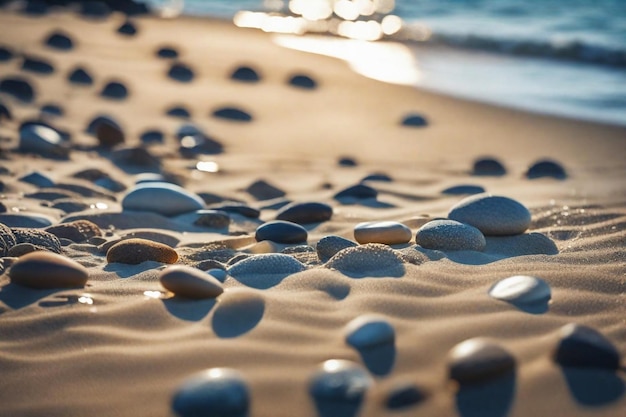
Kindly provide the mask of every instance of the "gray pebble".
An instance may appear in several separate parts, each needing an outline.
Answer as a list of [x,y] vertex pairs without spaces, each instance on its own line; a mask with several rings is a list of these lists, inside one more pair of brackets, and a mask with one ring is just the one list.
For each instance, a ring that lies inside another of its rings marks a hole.
[[452,220],[434,220],[423,225],[416,233],[416,243],[422,247],[427,249],[444,250],[466,250],[481,251],[485,248],[486,242],[485,238],[480,230],[472,226]]
[[450,219],[471,225],[479,229],[485,235],[513,235],[520,234],[527,230],[531,221],[531,214],[525,206],[513,199],[501,196],[495,196],[488,194],[478,194],[466,198],[453,206],[448,215]]

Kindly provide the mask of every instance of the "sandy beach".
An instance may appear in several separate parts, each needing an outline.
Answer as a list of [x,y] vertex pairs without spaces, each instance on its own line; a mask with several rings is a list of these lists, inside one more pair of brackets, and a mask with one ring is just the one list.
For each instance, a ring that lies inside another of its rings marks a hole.
[[[319,416],[323,417],[376,416],[620,416],[626,413],[625,375],[626,333],[626,128],[535,114],[457,99],[361,77],[340,60],[279,47],[270,34],[207,18],[138,16],[130,20],[137,33],[119,33],[127,18],[117,11],[104,19],[83,18],[73,11],[57,10],[43,16],[32,16],[0,9],[0,224],[0,391],[0,416]],[[189,377],[214,368],[232,368],[246,393],[241,399],[225,384],[215,394],[207,383],[205,407],[197,415],[185,410],[195,401],[181,394]],[[499,281],[516,275],[538,278],[527,290],[513,283],[498,300],[492,290]],[[365,239],[362,222],[388,221]],[[358,317],[378,323],[353,337]],[[237,404],[220,412],[210,399],[220,397]],[[259,77],[242,79],[232,74],[244,66]],[[286,214],[285,206],[296,203],[320,203]],[[478,344],[454,351],[456,345],[477,338]],[[478,212],[465,198],[482,198]],[[325,384],[324,376],[340,369],[337,378]],[[189,267],[169,276],[172,265]],[[529,168],[541,161],[555,162],[546,167]],[[297,220],[275,226],[276,218]],[[30,252],[55,253],[39,259]],[[341,374],[342,364],[353,371]]]

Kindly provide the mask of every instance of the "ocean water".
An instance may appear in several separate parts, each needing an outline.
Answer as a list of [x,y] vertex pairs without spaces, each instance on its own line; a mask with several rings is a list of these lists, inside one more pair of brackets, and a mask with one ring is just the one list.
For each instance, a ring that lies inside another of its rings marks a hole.
[[[402,29],[394,28],[382,36],[386,42],[371,42],[350,40],[280,35],[275,39],[283,46],[335,56],[349,62],[356,71],[384,81],[409,84],[460,97],[524,109],[535,112],[626,125],[626,0],[291,0],[300,7],[318,5],[335,6],[339,3],[368,8],[367,3],[380,7],[356,19],[361,21],[374,20],[380,22],[389,15],[398,16],[402,22]],[[287,11],[287,0],[185,0],[182,13],[232,18],[242,11]],[[337,15],[327,15],[323,17],[338,20]],[[152,0],[153,4],[168,3],[162,0]]]

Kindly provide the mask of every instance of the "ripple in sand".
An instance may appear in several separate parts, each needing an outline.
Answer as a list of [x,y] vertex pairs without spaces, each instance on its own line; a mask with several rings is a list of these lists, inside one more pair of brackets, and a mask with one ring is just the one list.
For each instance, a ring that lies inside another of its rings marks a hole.
[[333,212],[333,208],[328,204],[317,202],[295,202],[286,205],[279,210],[276,215],[276,220],[282,220],[300,224],[305,224],[323,222],[331,219]]
[[451,208],[448,217],[452,220],[471,225],[477,228],[486,236],[511,235],[515,235],[523,233],[529,227],[531,220],[531,214],[527,208],[517,201],[507,197],[499,196],[495,196],[488,194],[478,194],[464,199]]
[[364,245],[343,249],[336,254],[326,263],[325,267],[331,269],[335,269],[343,274],[354,278],[377,277],[400,277],[404,275],[405,269],[401,255],[386,245],[369,243]]
[[553,356],[555,361],[561,365],[566,367],[583,368],[596,368],[614,370],[620,368],[620,356],[619,352],[613,344],[604,336],[596,330],[590,327],[574,323],[570,323],[559,329],[559,341]]
[[495,343],[482,338],[473,338],[458,344],[449,352],[449,374],[451,379],[455,380],[461,385],[478,383],[496,378],[511,373],[515,371],[516,363],[514,358],[506,349]]
[[93,78],[86,69],[82,68],[83,67],[78,67],[71,71],[68,75],[67,80],[72,84],[78,85],[89,86],[93,84],[94,82]]
[[185,189],[174,184],[162,182],[151,182],[147,183],[138,184],[123,197],[122,206],[124,210],[147,211],[161,214],[167,216],[173,216],[204,209],[204,201],[198,196],[185,190]]
[[160,243],[138,238],[123,240],[115,244],[108,249],[106,256],[108,263],[121,263],[125,264],[136,265],[146,261],[153,261],[171,264],[175,263],[178,259],[178,255],[176,251],[168,246]]
[[138,31],[137,27],[133,22],[129,21],[125,21],[122,25],[117,28],[116,32],[122,35],[131,37],[136,35]]
[[179,82],[183,83],[187,83],[192,82],[195,76],[194,72],[188,65],[181,63],[174,63],[168,71],[167,76],[172,79]]
[[189,377],[178,389],[172,400],[172,408],[177,417],[196,417],[200,416],[209,417],[247,417],[250,406],[250,396],[247,383],[239,372],[226,368],[212,368]]
[[10,267],[9,276],[12,283],[32,288],[41,289],[64,288],[83,287],[86,283],[88,279],[88,271],[83,266],[72,260],[63,256],[48,252],[38,251],[23,256]]
[[401,124],[402,126],[411,127],[424,127],[428,125],[428,121],[427,120],[424,116],[417,114],[408,114],[402,119]]
[[295,74],[289,78],[288,83],[290,85],[297,88],[307,90],[313,90],[318,87],[318,83],[314,79],[307,75],[301,74]]
[[301,243],[306,242],[308,235],[307,230],[299,224],[280,220],[274,220],[261,225],[256,229],[255,235],[255,239],[259,242],[267,240],[279,243]]
[[424,248],[428,249],[456,251],[462,250],[483,251],[486,244],[486,240],[481,231],[474,227],[454,220],[434,220],[425,224],[418,229],[415,240],[417,244]]
[[472,175],[479,176],[502,176],[506,174],[506,169],[502,163],[498,160],[494,158],[490,157],[483,157],[476,160],[473,165],[472,171]]
[[231,79],[243,82],[254,83],[258,82],[262,79],[259,74],[256,70],[251,67],[247,66],[240,66],[234,70],[230,77]]
[[324,361],[312,375],[309,382],[309,393],[313,397],[319,417],[351,417],[356,416],[369,389],[374,385],[374,381],[363,367],[356,363],[346,360],[333,360]]
[[222,119],[240,122],[251,122],[253,118],[251,114],[241,109],[233,107],[224,107],[216,109],[212,114],[215,117]]
[[25,56],[23,60],[21,68],[22,70],[38,74],[47,75],[54,73],[55,69],[53,65],[49,62],[41,58],[37,58],[30,56]]
[[542,160],[534,163],[529,167],[526,173],[526,177],[529,179],[546,178],[552,178],[556,179],[563,180],[567,178],[567,174],[565,170],[561,164],[555,161],[549,160]]
[[551,290],[549,285],[542,279],[530,276],[521,276],[519,275],[506,278],[499,281],[490,288],[488,292],[490,296],[496,299],[510,303],[528,312],[543,312],[547,311],[547,304],[551,298]]
[[34,101],[35,97],[35,91],[30,82],[23,78],[19,77],[4,77],[0,82],[0,92],[7,94],[11,96],[16,99],[25,103],[30,103]]
[[129,93],[128,89],[122,82],[118,81],[109,81],[105,86],[100,92],[100,96],[106,98],[116,100],[124,100],[128,97]]
[[412,232],[408,227],[401,223],[393,221],[374,221],[370,222],[364,222],[357,224],[354,228],[354,236],[356,241],[361,244],[370,243],[378,243],[391,245],[398,244],[403,244],[409,242],[412,236]]
[[212,328],[216,335],[221,338],[233,338],[241,336],[251,331],[259,324],[263,317],[265,310],[265,300],[261,296],[249,289],[241,288],[228,290],[219,298],[218,305],[213,315],[212,322]]
[[269,254],[261,254],[248,257],[240,261],[228,268],[227,273],[240,282],[248,286],[259,289],[267,289],[277,285],[286,277],[305,270],[306,266],[292,257],[284,254],[271,253]]
[[74,47],[74,43],[72,39],[66,34],[60,31],[54,31],[48,36],[44,42],[47,46],[56,50],[65,51],[71,51]]
[[178,296],[194,299],[215,298],[224,292],[221,283],[212,276],[198,269],[182,265],[180,266],[170,266],[163,270],[159,274],[159,279],[162,286]]

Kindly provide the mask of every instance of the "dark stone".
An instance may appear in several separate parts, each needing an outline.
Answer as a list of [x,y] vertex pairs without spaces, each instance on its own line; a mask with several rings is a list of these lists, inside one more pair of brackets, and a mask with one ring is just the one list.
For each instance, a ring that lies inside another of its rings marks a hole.
[[23,60],[21,69],[24,71],[27,71],[39,74],[46,75],[54,73],[55,70],[53,65],[46,61],[42,59],[31,57],[25,56]]
[[338,160],[338,164],[339,166],[348,167],[354,167],[358,166],[358,162],[354,158],[350,157],[342,157]]
[[307,202],[299,203],[295,202],[285,206],[277,212],[276,219],[279,220],[289,221],[294,223],[303,224],[322,222],[330,220],[333,213],[333,208],[327,204],[316,202]]
[[398,410],[408,408],[416,405],[426,398],[426,393],[418,387],[412,384],[405,384],[393,388],[387,397],[385,404],[388,409],[393,410]]
[[257,71],[250,67],[246,66],[242,66],[235,69],[231,76],[231,79],[244,82],[252,83],[259,82],[261,79]]
[[92,85],[94,82],[92,76],[84,69],[79,67],[73,70],[68,76],[68,81],[73,84],[84,85]]
[[284,191],[270,184],[263,180],[256,181],[246,188],[246,191],[256,199],[259,200],[268,200],[285,196],[286,194]]
[[2,122],[4,120],[12,120],[13,118],[11,113],[8,107],[6,106],[1,102],[0,103],[0,122]]
[[554,354],[554,360],[561,365],[566,367],[587,368],[597,368],[615,370],[620,368],[620,356],[619,352],[613,344],[599,332],[592,328],[587,326],[571,323],[560,328],[560,340]]
[[51,48],[62,51],[68,51],[74,49],[74,43],[70,37],[65,34],[61,32],[56,31],[51,34],[45,41],[46,45]]
[[402,126],[413,127],[424,127],[428,125],[427,119],[422,116],[417,114],[409,114],[402,119],[401,124]]
[[101,1],[85,1],[80,3],[81,5],[80,14],[84,17],[92,19],[105,19],[109,17],[111,13],[111,8],[105,3]]
[[502,176],[506,174],[506,168],[495,158],[486,157],[484,158],[477,159],[474,163],[472,171],[472,175],[479,176]]
[[176,106],[174,107],[169,108],[171,109],[166,110],[166,115],[179,118],[188,119],[191,117],[191,113],[184,107],[180,106]]
[[43,16],[49,13],[49,6],[45,1],[39,0],[28,0],[22,9],[22,13],[32,16]]
[[393,180],[389,175],[382,173],[375,173],[368,175],[361,180],[361,182],[371,181],[388,182],[392,182]]
[[442,194],[453,195],[466,195],[477,194],[485,192],[485,190],[483,187],[474,185],[457,185],[459,186],[454,186],[446,188],[447,189],[442,190]]
[[204,132],[194,125],[190,124],[185,124],[179,128],[176,134],[177,137],[180,142],[179,152],[185,157],[194,157],[199,154],[207,154],[212,155],[222,153],[224,149],[222,144],[215,140],[207,136]]
[[291,77],[288,82],[291,86],[303,89],[312,90],[317,88],[317,82],[310,77],[306,75],[297,74]]
[[111,158],[113,162],[121,164],[126,164],[144,168],[145,169],[158,169],[161,165],[160,159],[154,156],[146,149],[142,147],[129,147],[125,148],[119,148],[114,150],[111,154]]
[[331,258],[337,253],[342,250],[351,247],[355,247],[359,245],[357,243],[339,236],[329,235],[319,240],[316,246],[316,250],[319,258],[322,262],[327,262]]
[[61,200],[56,200],[52,206],[52,208],[58,209],[68,214],[71,213],[83,211],[89,209],[90,205],[79,200],[75,199],[59,199]]
[[526,173],[526,177],[529,179],[545,178],[546,177],[558,179],[563,180],[567,178],[567,174],[565,170],[562,165],[555,161],[549,160],[542,160],[535,163],[530,167]]
[[248,122],[252,121],[253,117],[248,113],[240,109],[231,107],[225,107],[217,109],[213,112],[213,116],[219,118],[236,121],[243,122]]
[[6,62],[11,60],[14,56],[14,54],[12,50],[6,47],[0,46],[0,62]]
[[45,175],[35,171],[25,175],[19,178],[19,181],[31,184],[40,187],[52,187],[55,185],[53,180],[49,178],[49,177]]
[[168,59],[174,59],[178,58],[179,54],[177,50],[175,48],[171,47],[162,47],[156,53],[158,57]]
[[295,223],[279,220],[267,222],[256,229],[255,238],[258,242],[268,240],[279,243],[302,243],[307,241],[308,234],[305,228]]
[[150,130],[146,131],[140,135],[140,139],[143,143],[147,145],[152,144],[162,144],[164,141],[164,135],[161,131],[157,130]]
[[59,105],[53,104],[47,104],[41,107],[41,111],[42,115],[59,116],[59,117],[64,115],[64,113],[63,109]]
[[90,123],[87,129],[87,132],[95,136],[98,140],[100,145],[106,147],[111,148],[117,145],[125,142],[125,136],[123,130],[115,120],[107,116],[98,116]]
[[356,184],[358,185],[351,186],[335,194],[334,198],[337,199],[353,198],[358,199],[376,198],[378,194],[377,190],[373,188],[363,184]]
[[127,36],[132,36],[136,35],[138,31],[136,25],[130,21],[126,21],[117,29],[117,33]]
[[[5,204],[1,202],[0,203],[0,213],[6,213],[8,210]],[[2,256],[1,254],[0,256]]]
[[169,78],[183,83],[187,83],[192,82],[195,76],[193,70],[188,66],[184,64],[180,63],[174,63],[170,68],[167,74]]
[[103,89],[100,94],[103,98],[104,97],[117,100],[123,100],[127,98],[129,94],[127,87],[123,83],[115,81],[110,81],[112,82],[107,83]]
[[65,223],[47,227],[44,230],[56,236],[60,239],[67,239],[73,242],[77,242],[78,243],[83,242],[95,236],[101,236],[103,231],[95,224],[87,220],[77,220],[69,223]]
[[222,211],[230,213],[238,214],[248,218],[254,219],[258,219],[260,215],[260,211],[254,208],[244,204],[228,202],[216,204],[209,207],[210,209]]
[[18,77],[7,77],[0,81],[0,92],[5,93],[25,103],[31,103],[35,98],[35,92],[33,88],[29,82],[22,78]]

